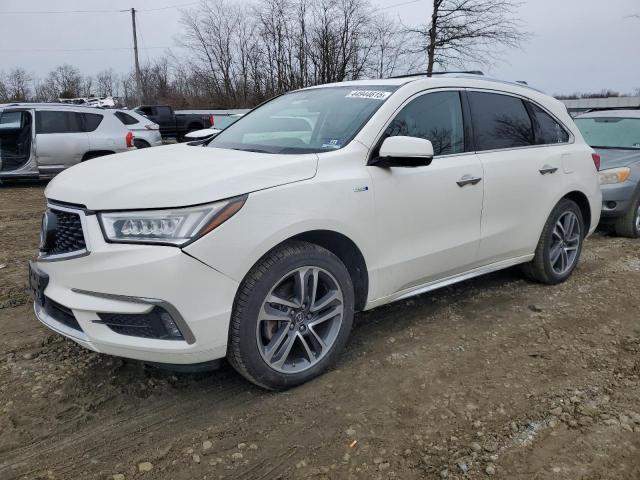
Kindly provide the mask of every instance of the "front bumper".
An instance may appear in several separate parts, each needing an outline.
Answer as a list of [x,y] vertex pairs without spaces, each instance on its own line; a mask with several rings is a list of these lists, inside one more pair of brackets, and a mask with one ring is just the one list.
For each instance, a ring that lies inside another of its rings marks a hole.
[[[44,292],[46,298],[71,311],[81,329],[71,328],[53,314],[35,304],[35,312],[38,319],[49,328],[92,350],[103,353],[157,363],[184,364],[201,363],[225,357],[230,315],[238,283],[175,247],[139,245],[109,244],[104,241],[95,215],[87,215],[85,234],[89,255],[58,261],[37,260],[36,266],[50,277]],[[125,335],[112,330],[101,320],[100,313],[123,314],[145,314],[158,305],[170,312],[184,336],[182,340],[169,340]]]
[[601,185],[602,197],[602,219],[621,217],[628,210],[638,186],[635,182],[626,181],[621,183],[605,185]]

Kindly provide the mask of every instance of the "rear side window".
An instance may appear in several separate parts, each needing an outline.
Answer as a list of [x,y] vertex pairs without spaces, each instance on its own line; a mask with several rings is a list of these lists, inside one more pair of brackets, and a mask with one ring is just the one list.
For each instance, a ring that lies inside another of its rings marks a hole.
[[529,103],[529,106],[534,115],[537,124],[536,139],[536,144],[546,144],[565,143],[569,141],[569,133],[550,115],[535,104]]
[[84,126],[86,132],[92,132],[96,130],[102,121],[103,115],[98,114],[84,113]]
[[384,138],[392,136],[406,136],[422,138],[432,141],[435,156],[460,153],[464,152],[464,126],[459,92],[436,92],[423,95],[409,102],[400,112],[386,129]]
[[139,123],[137,119],[132,116],[127,114],[123,112],[118,111],[113,114],[125,125],[131,125]]
[[170,116],[171,114],[171,110],[169,107],[165,106],[157,106],[156,109],[157,115],[162,116]]
[[535,140],[532,121],[522,100],[516,97],[506,95],[480,92],[469,92],[468,96],[470,104],[478,151],[510,148],[534,145]]
[[67,133],[78,133],[84,131],[83,127],[82,114],[74,112],[50,111],[45,110],[36,112],[36,132],[40,134]]

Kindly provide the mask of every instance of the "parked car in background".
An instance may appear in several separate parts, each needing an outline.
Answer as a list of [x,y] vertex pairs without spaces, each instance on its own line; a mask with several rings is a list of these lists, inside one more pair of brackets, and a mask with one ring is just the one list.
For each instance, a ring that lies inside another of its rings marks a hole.
[[[108,162],[89,162],[63,173],[49,183],[39,259],[30,265],[30,283],[37,318],[50,328],[92,350],[156,363],[194,365],[227,357],[236,370],[256,384],[269,389],[285,389],[312,379],[335,362],[348,339],[355,311],[369,309],[518,264],[529,278],[549,285],[566,281],[578,264],[584,238],[597,227],[602,202],[594,150],[586,144],[562,102],[522,85],[461,74],[344,82],[290,92],[266,102],[204,144],[180,144],[118,156]],[[74,227],[60,232],[58,218],[68,219]]]
[[183,141],[189,141],[204,140],[213,137],[242,117],[245,114],[233,114],[229,115],[214,115],[214,124],[210,127],[206,129],[192,131],[183,136]]
[[603,197],[602,208],[602,222],[608,224],[612,224],[617,235],[627,237],[636,238],[640,236],[640,110],[608,110],[604,111],[596,111],[579,115],[575,121],[585,139],[599,154],[601,159],[600,180]]
[[21,178],[48,178],[73,165],[94,158],[134,148],[134,135],[114,115],[112,111],[64,104],[52,104],[14,103],[0,106],[0,179]]
[[136,148],[145,148],[155,146],[161,146],[163,143],[158,124],[154,123],[146,117],[132,110],[115,110],[114,115],[134,134],[134,144]]
[[187,133],[196,130],[207,128],[213,125],[213,116],[209,114],[187,113],[178,113],[174,112],[173,108],[167,105],[142,105],[134,109],[134,111],[146,117],[150,120],[159,125],[162,138],[175,138],[179,140]]

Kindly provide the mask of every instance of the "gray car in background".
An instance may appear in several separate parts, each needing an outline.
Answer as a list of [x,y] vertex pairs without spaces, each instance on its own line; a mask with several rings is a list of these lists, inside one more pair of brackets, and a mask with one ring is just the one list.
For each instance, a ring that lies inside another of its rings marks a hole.
[[136,148],[145,148],[155,146],[159,146],[163,144],[159,126],[148,118],[132,110],[127,110],[119,109],[114,111],[114,115],[134,134],[134,144]]
[[585,113],[575,118],[576,123],[588,144],[601,155],[600,180],[603,197],[601,221],[613,225],[617,235],[627,237],[636,238],[640,236],[640,110],[608,110]]
[[43,178],[50,178],[66,168],[86,160],[135,148],[133,142],[134,136],[114,114],[114,111],[63,104],[53,104],[16,103],[0,105],[0,179]]

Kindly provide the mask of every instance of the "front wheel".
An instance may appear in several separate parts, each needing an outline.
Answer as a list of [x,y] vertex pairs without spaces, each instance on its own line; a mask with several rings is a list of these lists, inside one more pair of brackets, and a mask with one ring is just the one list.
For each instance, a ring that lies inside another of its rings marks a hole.
[[640,237],[640,191],[634,197],[628,209],[623,216],[616,220],[614,227],[616,235],[629,238],[636,238]]
[[585,232],[584,222],[580,208],[574,201],[567,199],[562,199],[553,209],[546,223],[538,243],[533,260],[529,263],[523,266],[524,273],[533,280],[548,284],[555,284],[563,282],[571,275],[577,264],[581,253]]
[[344,264],[331,252],[314,244],[298,241],[290,241],[267,253],[245,277],[237,295],[231,320],[228,353],[227,357],[236,370],[253,383],[268,389],[281,390],[301,384],[321,374],[335,362],[346,343],[352,326],[354,311],[354,293],[350,276]]

